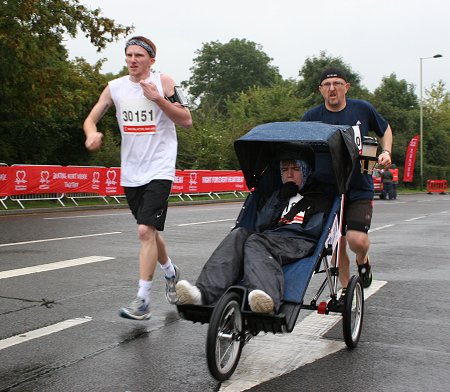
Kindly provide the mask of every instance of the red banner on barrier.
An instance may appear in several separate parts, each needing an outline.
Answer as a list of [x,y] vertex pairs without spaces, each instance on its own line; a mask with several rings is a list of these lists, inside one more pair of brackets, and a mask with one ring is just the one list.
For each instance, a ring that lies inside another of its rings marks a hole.
[[92,193],[104,196],[110,196],[123,195],[124,191],[120,184],[120,168],[114,168],[72,166],[32,165],[28,166],[22,165],[7,167],[0,167],[0,195],[42,194],[45,193]]
[[[84,193],[92,193],[104,196],[117,196],[124,195],[124,190],[120,183],[120,168],[91,167],[77,166],[35,165],[17,165],[15,166],[0,166],[0,196],[8,196],[26,194],[34,194],[61,193],[65,194]],[[222,170],[213,171],[209,170],[177,170],[172,189],[173,194],[181,193],[186,194],[243,191],[247,190],[242,171]]]
[[104,168],[103,171],[104,175],[102,185],[102,195],[113,196],[124,195],[124,190],[120,183],[120,168]]
[[242,171],[232,171],[220,170],[216,171],[204,170],[177,170],[175,179],[172,188],[172,193],[183,193],[188,194],[203,193],[226,192],[243,191],[247,190]]
[[10,167],[6,166],[0,166],[0,197],[5,196],[9,196],[9,184],[10,178],[9,180],[10,174]]
[[73,188],[64,192],[65,193],[95,193],[104,196],[115,196],[124,194],[123,188],[120,184],[120,168],[91,167],[75,166],[70,166],[66,168],[71,170],[68,173],[72,179],[77,179],[70,184]]
[[420,135],[415,135],[409,143],[406,154],[405,161],[404,169],[403,182],[412,182],[413,180],[414,171],[416,155],[420,139]]
[[212,184],[213,190],[214,192],[229,191],[245,191],[246,187],[243,175],[241,171],[231,171],[222,170],[218,171],[213,171],[210,179]]
[[10,195],[30,194],[55,193],[60,193],[61,183],[64,179],[61,172],[65,168],[61,166],[44,166],[46,165],[27,166],[19,165],[10,167],[9,192]]

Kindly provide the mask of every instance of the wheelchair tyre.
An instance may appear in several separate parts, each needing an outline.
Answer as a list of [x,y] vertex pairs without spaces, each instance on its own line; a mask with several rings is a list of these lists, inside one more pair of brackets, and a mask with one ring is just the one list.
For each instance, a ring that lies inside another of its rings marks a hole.
[[206,353],[209,370],[213,377],[220,381],[225,381],[232,375],[239,361],[242,349],[244,344],[242,315],[240,310],[241,306],[241,296],[236,292],[230,291],[223,296],[216,305],[212,313],[207,334]]
[[364,308],[364,295],[362,282],[359,276],[352,276],[347,287],[342,315],[343,315],[343,333],[345,342],[348,348],[352,349],[356,347],[360,338],[362,329]]

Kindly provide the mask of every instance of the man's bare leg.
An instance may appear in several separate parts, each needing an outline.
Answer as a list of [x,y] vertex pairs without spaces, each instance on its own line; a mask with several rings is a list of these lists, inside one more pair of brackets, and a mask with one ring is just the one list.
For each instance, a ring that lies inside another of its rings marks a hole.
[[141,280],[148,281],[152,281],[155,271],[157,261],[158,257],[158,249],[156,237],[157,235],[157,230],[152,226],[143,225],[139,225],[138,228],[139,239],[141,244],[139,256],[139,276]]
[[166,246],[164,239],[161,234],[157,231],[156,234],[156,242],[157,246],[158,254],[157,258],[160,263],[161,264],[165,264],[169,259],[169,258]]

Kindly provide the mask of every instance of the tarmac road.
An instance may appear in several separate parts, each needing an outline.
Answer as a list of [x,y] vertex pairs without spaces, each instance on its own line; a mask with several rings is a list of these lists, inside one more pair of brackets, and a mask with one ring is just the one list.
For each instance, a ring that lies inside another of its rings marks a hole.
[[[118,317],[118,309],[129,302],[136,293],[138,243],[135,224],[127,210],[76,211],[0,216],[0,391],[218,391],[323,391],[448,391],[450,383],[450,253],[447,245],[450,232],[450,195],[401,195],[397,201],[376,200],[371,235],[371,259],[374,266],[374,284],[367,293],[363,331],[358,348],[348,351],[343,342],[340,322],[305,310],[301,312],[297,325],[292,334],[257,336],[245,346],[236,373],[221,386],[208,372],[204,350],[207,326],[180,320],[175,307],[165,301],[163,274],[158,270],[152,293],[152,319],[144,322],[126,320]],[[182,270],[182,277],[194,282],[206,259],[231,228],[240,208],[240,203],[170,207],[164,235],[172,258]],[[318,285],[312,280],[311,291]]]

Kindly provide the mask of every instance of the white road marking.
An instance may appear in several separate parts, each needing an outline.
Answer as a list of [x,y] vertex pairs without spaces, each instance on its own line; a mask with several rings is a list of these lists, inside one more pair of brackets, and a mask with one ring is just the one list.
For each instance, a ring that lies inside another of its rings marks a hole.
[[122,232],[110,232],[108,233],[103,233],[84,235],[76,236],[64,237],[45,239],[28,241],[11,243],[1,244],[0,243],[0,247],[4,247],[22,245],[37,243],[46,242],[65,240],[83,238],[101,236],[118,234],[122,234]]
[[375,228],[369,230],[369,233],[380,230],[391,227],[395,226],[395,224],[388,224],[390,225],[386,225]]
[[66,320],[52,325],[31,331],[18,335],[16,335],[6,339],[0,340],[0,350],[34,339],[38,338],[73,327],[74,326],[82,324],[92,320],[92,317],[85,317],[83,318],[78,318]]
[[[324,334],[340,321],[341,316],[332,314],[320,316],[317,312],[313,312],[296,325],[292,333],[280,334],[270,334],[260,337],[253,338],[244,348],[240,361],[236,370],[229,380],[222,382],[219,392],[235,392],[242,391],[296,369],[345,348],[345,342],[323,338]],[[364,290],[365,300],[371,296],[387,283],[386,281],[374,281],[369,288]]]
[[100,256],[90,256],[81,258],[67,260],[51,263],[28,267],[11,270],[4,271],[0,272],[0,280],[3,279],[25,275],[36,273],[43,272],[65,268],[77,266],[92,263],[100,262],[115,259],[114,257]]
[[421,216],[417,217],[404,220],[407,222],[413,221],[426,218],[428,216]]
[[110,213],[108,214],[96,214],[71,216],[51,217],[46,217],[42,219],[47,220],[56,220],[65,219],[84,218],[98,217],[113,216],[121,216],[130,215],[130,213]]
[[199,225],[203,224],[216,223],[230,221],[235,221],[234,217],[233,219],[228,219],[216,220],[210,221],[196,222],[190,223],[180,224],[176,225],[179,227],[184,226]]

